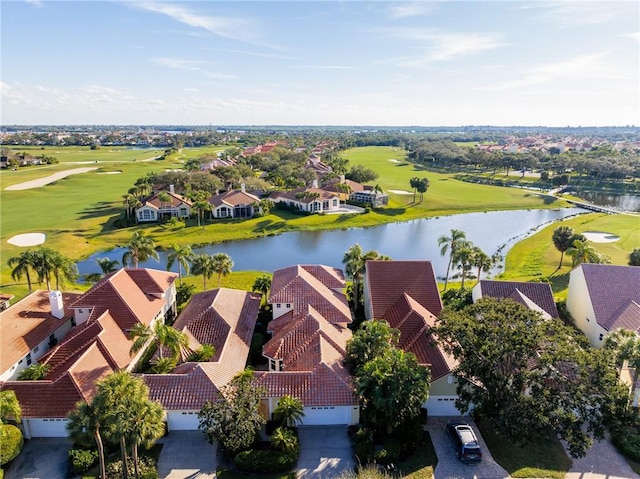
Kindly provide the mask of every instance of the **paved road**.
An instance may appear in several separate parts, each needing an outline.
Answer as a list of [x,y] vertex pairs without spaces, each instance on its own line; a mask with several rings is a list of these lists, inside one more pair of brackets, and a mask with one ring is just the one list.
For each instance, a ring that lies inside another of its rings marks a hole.
[[163,446],[158,463],[158,475],[160,479],[215,479],[217,464],[217,448],[206,441],[201,431],[173,431],[159,441]]
[[[465,421],[469,423],[475,431],[483,452],[483,458],[481,462],[477,464],[464,464],[456,458],[454,449],[451,441],[445,430],[446,424],[450,418],[444,417],[430,417],[426,427],[430,434],[435,451],[438,458],[438,463],[433,474],[435,479],[502,479],[509,478],[507,471],[497,464],[493,458],[475,424],[471,418],[465,418]],[[460,416],[454,419],[460,420]]]
[[344,471],[353,471],[355,465],[351,442],[347,432],[347,426],[299,426],[298,431],[300,446],[300,452],[297,467],[297,479],[327,479],[337,477]]

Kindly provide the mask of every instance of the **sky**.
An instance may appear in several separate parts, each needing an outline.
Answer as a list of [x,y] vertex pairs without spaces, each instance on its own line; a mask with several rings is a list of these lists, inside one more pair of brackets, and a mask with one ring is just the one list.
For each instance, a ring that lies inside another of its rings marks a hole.
[[416,2],[343,0],[307,1],[113,1],[1,0],[0,5],[1,29],[1,125],[294,125],[461,126],[465,125],[576,126],[613,126],[640,125],[640,1],[420,1]]

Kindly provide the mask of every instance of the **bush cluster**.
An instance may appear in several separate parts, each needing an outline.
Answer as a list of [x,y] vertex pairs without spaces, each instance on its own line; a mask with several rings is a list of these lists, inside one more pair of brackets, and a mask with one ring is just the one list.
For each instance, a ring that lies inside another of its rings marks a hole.
[[69,449],[68,456],[73,471],[77,474],[82,474],[91,468],[98,460],[99,455],[97,450],[81,449]]
[[612,433],[612,442],[621,453],[627,458],[640,463],[640,430],[633,428],[620,428]]
[[295,465],[298,457],[297,453],[284,453],[280,451],[270,450],[250,450],[241,452],[237,454],[234,460],[235,467],[242,471],[257,473],[272,473],[285,472],[292,469]]
[[0,425],[0,465],[4,465],[18,456],[22,449],[24,441],[22,433],[16,426],[8,424]]
[[[157,471],[157,466],[155,460],[146,456],[140,456],[138,462],[138,466],[140,479],[157,479],[158,476]],[[117,460],[107,464],[106,469],[106,474],[109,479],[124,478],[124,469],[122,460]],[[128,477],[134,477],[135,473],[133,460],[129,458],[128,465]]]

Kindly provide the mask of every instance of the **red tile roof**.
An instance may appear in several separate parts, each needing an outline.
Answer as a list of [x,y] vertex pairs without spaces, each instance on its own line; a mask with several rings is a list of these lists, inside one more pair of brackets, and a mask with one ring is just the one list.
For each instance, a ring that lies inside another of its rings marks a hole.
[[[616,328],[622,327],[636,331],[640,330],[640,279],[640,267],[632,266],[620,266],[584,263],[579,266],[583,272],[597,323],[610,331]],[[635,306],[630,305],[635,302]]]
[[[152,206],[156,208],[167,207],[167,206],[178,207],[183,204],[190,206],[192,206],[192,202],[187,198],[178,194],[169,192],[160,192],[153,195],[147,199],[143,204],[147,206]],[[161,193],[166,193],[170,198],[169,204],[162,202],[158,197]]]
[[383,318],[389,308],[393,306],[405,292],[435,316],[439,315],[442,309],[442,304],[433,267],[431,261],[366,261],[365,283],[371,303],[372,319],[378,319]]
[[204,363],[189,363],[180,368],[186,372],[167,374],[149,374],[140,376],[150,388],[150,399],[160,402],[166,410],[199,410],[206,401],[216,401],[219,390],[203,369]]
[[74,293],[62,293],[64,313],[63,319],[58,319],[51,314],[51,308],[48,291],[37,290],[27,296],[0,313],[0,372],[5,372],[53,333],[73,316],[73,312],[68,306],[81,296]]
[[[304,187],[305,188],[300,188],[289,191],[277,191],[272,193],[270,197],[275,200],[281,198],[291,201],[294,201],[303,204],[308,204],[316,201],[329,200],[340,197],[337,194],[320,188]],[[318,197],[309,196],[297,197],[298,193],[307,193],[318,194]]]
[[233,190],[220,194],[211,196],[208,200],[215,208],[223,204],[231,206],[250,205],[256,202],[260,203],[260,198],[254,195],[238,190]]
[[532,302],[553,318],[559,318],[559,316],[550,283],[519,282],[505,281],[480,280],[480,284],[481,296],[499,299],[504,298],[509,298],[531,309],[530,301]]
[[335,268],[324,266],[308,266],[296,265],[274,271],[268,303],[292,304],[293,309],[296,314],[305,313],[309,304],[331,323],[351,323],[351,313],[345,295],[337,290],[344,288],[344,280],[341,272]]

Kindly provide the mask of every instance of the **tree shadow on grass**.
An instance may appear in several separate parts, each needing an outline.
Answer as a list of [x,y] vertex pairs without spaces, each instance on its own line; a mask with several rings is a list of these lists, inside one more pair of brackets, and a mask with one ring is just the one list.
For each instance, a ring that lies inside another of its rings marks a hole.
[[561,291],[568,288],[569,283],[570,273],[566,272],[558,275],[555,271],[548,279],[551,284],[552,290],[556,292]]
[[100,203],[95,203],[81,211],[78,216],[78,219],[88,219],[118,215],[124,210],[120,207],[115,206],[109,202],[98,202]]
[[386,216],[398,216],[404,214],[407,208],[385,208],[380,210],[376,210],[376,213]]

